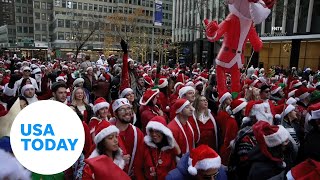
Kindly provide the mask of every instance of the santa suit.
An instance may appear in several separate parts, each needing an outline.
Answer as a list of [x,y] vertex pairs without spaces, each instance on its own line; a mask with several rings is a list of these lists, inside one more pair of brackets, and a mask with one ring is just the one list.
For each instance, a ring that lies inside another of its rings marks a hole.
[[197,120],[200,131],[200,139],[198,143],[197,144],[198,146],[202,144],[208,145],[209,146],[213,149],[217,151],[218,151],[218,133],[216,121],[212,114],[210,110],[209,110],[208,114],[210,115],[206,116],[204,114],[200,114],[199,118]]
[[215,33],[211,34],[207,33],[207,37],[210,42],[218,41],[223,34],[224,36],[223,43],[219,53],[216,59],[216,72],[219,79],[217,82],[217,87],[219,92],[224,92],[228,91],[226,83],[226,77],[225,73],[231,73],[231,81],[232,83],[231,88],[232,92],[240,92],[241,89],[240,84],[240,73],[239,69],[243,67],[244,61],[244,48],[243,48],[248,38],[251,43],[255,51],[259,51],[262,47],[262,43],[253,26],[252,19],[246,18],[239,12],[233,6],[229,5],[229,9],[231,13],[227,17],[223,22],[219,24],[218,28]]
[[[124,144],[127,155],[128,154],[131,156],[129,164],[125,165],[124,171],[128,173],[129,176],[133,177],[139,174],[137,171],[139,171],[139,165],[142,164],[143,159],[142,155],[144,146],[144,135],[141,130],[130,124],[129,124],[128,128],[124,131],[120,131],[119,136],[122,141]],[[116,121],[114,121],[110,123],[116,126]],[[136,168],[133,167],[138,167]]]
[[219,111],[218,114],[217,119],[217,123],[221,130],[221,138],[223,142],[222,141],[222,145],[220,148],[219,155],[221,156],[222,164],[226,166],[228,165],[230,153],[230,143],[237,135],[238,130],[238,126],[236,120],[225,111]]
[[194,147],[195,148],[196,139],[195,137],[195,133],[191,125],[188,121],[184,125],[180,123],[176,116],[168,125],[168,127],[172,132],[175,139],[181,150],[181,153],[184,154],[191,151]]
[[[147,106],[142,105],[139,110],[140,111],[140,115],[142,126],[142,130],[145,135],[145,132],[146,134],[145,129],[148,123],[152,118],[156,116],[160,116],[159,112],[160,110],[158,106],[154,106],[152,107],[145,105]],[[167,117],[164,118],[167,119]]]
[[90,120],[90,121],[88,125],[89,129],[90,129],[90,133],[92,138],[92,140],[94,140],[95,134],[95,130],[97,126],[101,121],[105,120],[106,119],[101,119],[97,117],[92,117]]
[[160,107],[163,111],[168,112],[167,106],[168,108],[169,106],[169,102],[168,98],[163,92],[159,92],[159,96],[158,101],[160,102],[158,102],[160,106]]

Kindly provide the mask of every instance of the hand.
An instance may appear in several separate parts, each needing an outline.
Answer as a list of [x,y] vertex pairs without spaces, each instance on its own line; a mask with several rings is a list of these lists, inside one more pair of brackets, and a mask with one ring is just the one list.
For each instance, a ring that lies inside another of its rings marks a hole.
[[125,162],[125,164],[129,164],[130,160],[130,158],[131,158],[129,154],[125,155],[123,155],[123,158]]
[[208,21],[205,22],[208,23],[206,29],[206,35],[209,37],[213,37],[218,29],[219,27],[218,28],[218,23],[215,21],[211,21],[209,24]]
[[124,42],[126,41],[122,39],[120,44],[121,44],[122,49],[125,55],[126,54],[128,53],[128,46],[126,42]]

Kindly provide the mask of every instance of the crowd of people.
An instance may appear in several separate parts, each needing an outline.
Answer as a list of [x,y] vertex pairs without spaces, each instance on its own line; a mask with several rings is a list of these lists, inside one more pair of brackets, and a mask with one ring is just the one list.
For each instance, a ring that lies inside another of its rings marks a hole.
[[[98,61],[92,61],[88,55],[81,63],[70,61],[56,60],[52,62],[43,62],[34,58],[22,62],[17,58],[3,58],[0,62],[0,84],[1,90],[0,121],[14,108],[22,109],[31,104],[40,100],[54,100],[66,104],[75,111],[81,120],[85,131],[85,145],[82,153],[77,162],[66,171],[53,175],[55,179],[122,179],[150,180],[199,179],[235,180],[250,179],[320,179],[320,147],[318,141],[320,137],[320,71],[313,71],[309,68],[300,71],[294,67],[288,70],[274,66],[268,70],[251,67],[242,71],[240,92],[231,92],[217,93],[217,82],[220,78],[215,76],[215,68],[202,69],[196,64],[189,66],[180,64],[173,68],[157,65],[142,65],[129,58],[127,44],[122,40],[121,45],[123,53],[122,61],[111,56],[106,58],[102,53]],[[14,162],[12,168],[0,169],[0,179],[19,179],[42,178],[46,176],[29,172]],[[10,144],[10,137],[6,134],[0,134],[0,160],[15,161]],[[227,78],[227,83],[230,87],[233,83]],[[20,106],[15,105],[18,99]],[[1,132],[11,131],[6,129]]]

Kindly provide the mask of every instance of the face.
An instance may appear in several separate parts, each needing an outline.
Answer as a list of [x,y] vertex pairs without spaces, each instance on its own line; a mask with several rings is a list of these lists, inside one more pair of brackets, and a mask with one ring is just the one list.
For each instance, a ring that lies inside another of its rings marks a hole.
[[207,171],[202,170],[198,170],[198,173],[196,177],[197,180],[213,180],[217,179],[217,176],[219,172],[218,169],[210,168],[212,169],[205,170]]
[[129,67],[130,69],[134,69],[134,64],[131,60],[129,63]]
[[24,76],[30,76],[31,72],[30,70],[24,70],[23,73]]
[[130,92],[125,96],[129,101],[130,103],[134,102],[135,97],[134,92]]
[[119,119],[124,122],[129,123],[130,123],[133,117],[133,113],[132,109],[129,105],[125,105],[121,107],[117,110],[117,115],[118,119]]
[[104,74],[105,73],[105,69],[103,68],[98,69],[100,70],[100,73]]
[[292,111],[288,113],[288,117],[291,119],[297,119],[297,112],[294,110],[292,110]]
[[87,71],[88,75],[93,75],[93,71],[94,70],[90,69]]
[[118,150],[119,149],[118,140],[118,134],[115,132],[114,132],[103,139],[106,150],[109,151],[114,152]]
[[193,106],[192,108],[191,104],[187,105],[182,111],[182,115],[184,116],[188,116],[189,117],[193,115]]
[[230,97],[226,98],[225,103],[228,105],[230,105],[232,101],[232,99],[233,98]]
[[106,107],[98,110],[98,114],[100,117],[101,118],[106,118],[109,112],[108,108]]
[[150,131],[150,136],[152,140],[155,144],[161,143],[163,138],[163,133],[160,131],[152,129],[150,129],[149,133]]
[[27,79],[26,82],[26,84],[32,84],[30,79]]
[[282,97],[286,96],[285,95],[282,89],[280,89],[279,92],[280,96]]
[[84,91],[82,89],[78,89],[75,93],[75,99],[78,100],[83,100],[84,96]]
[[265,89],[265,90],[260,92],[260,98],[263,100],[269,99],[270,97],[270,89],[269,88]]
[[27,106],[27,102],[24,100],[20,100],[20,106],[21,110]]
[[207,100],[203,95],[200,99],[199,103],[199,107],[200,109],[204,109],[208,108],[208,101]]
[[28,88],[30,89],[26,89],[24,93],[24,96],[27,98],[32,98],[33,97],[35,93],[35,89],[33,88]]
[[157,94],[152,100],[153,104],[156,105],[157,103],[157,99],[158,101],[159,94]]
[[195,99],[195,92],[193,91],[189,91],[185,94],[185,98],[191,102],[189,103],[193,103]]
[[54,98],[58,101],[64,103],[66,101],[67,97],[67,89],[63,87],[61,87],[54,93],[53,94]]
[[144,86],[144,79],[142,77],[138,79],[138,85],[142,87]]

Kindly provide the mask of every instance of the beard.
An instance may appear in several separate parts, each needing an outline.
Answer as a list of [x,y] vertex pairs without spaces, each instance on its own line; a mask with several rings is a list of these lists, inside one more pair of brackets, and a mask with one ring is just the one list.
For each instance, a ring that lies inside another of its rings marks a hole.
[[132,122],[133,118],[132,116],[131,119],[129,121],[125,119],[117,117],[117,118],[120,122],[124,124],[128,124]]

